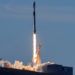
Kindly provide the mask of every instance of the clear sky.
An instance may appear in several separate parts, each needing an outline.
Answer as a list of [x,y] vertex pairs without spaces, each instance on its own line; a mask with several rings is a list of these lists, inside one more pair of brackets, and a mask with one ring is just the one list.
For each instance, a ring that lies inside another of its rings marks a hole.
[[[37,15],[37,33],[38,38],[40,41],[42,45],[41,52],[41,57],[43,62],[48,61],[53,61],[59,64],[70,66],[75,66],[75,32],[75,0],[36,0],[37,9],[36,7]],[[32,40],[33,22],[33,17],[32,13],[33,9],[32,3],[33,5],[33,0],[0,0],[0,58],[6,59],[13,62],[17,59],[26,62],[24,63],[28,63],[31,62],[32,54]]]

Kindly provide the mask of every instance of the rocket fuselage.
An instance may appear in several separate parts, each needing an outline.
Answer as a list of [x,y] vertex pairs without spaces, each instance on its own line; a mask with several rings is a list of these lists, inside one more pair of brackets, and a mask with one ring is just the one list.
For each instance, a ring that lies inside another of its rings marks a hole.
[[34,25],[33,30],[34,28],[34,32],[36,35],[36,17],[35,6],[36,5],[34,0],[33,7],[33,15],[34,21]]

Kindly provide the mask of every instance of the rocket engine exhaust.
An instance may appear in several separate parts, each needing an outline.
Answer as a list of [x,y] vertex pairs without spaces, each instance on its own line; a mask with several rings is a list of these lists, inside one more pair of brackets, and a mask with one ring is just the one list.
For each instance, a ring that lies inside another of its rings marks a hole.
[[37,53],[36,50],[37,52],[36,48],[37,50],[36,45],[36,41],[37,43],[36,39],[36,35],[37,34],[33,33],[33,64],[36,64],[37,60],[36,61],[37,57]]

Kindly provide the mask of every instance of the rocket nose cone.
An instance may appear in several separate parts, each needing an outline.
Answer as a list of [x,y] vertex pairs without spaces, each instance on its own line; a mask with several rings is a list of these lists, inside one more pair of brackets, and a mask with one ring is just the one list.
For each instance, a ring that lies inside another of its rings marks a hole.
[[33,3],[33,6],[35,6],[35,0]]

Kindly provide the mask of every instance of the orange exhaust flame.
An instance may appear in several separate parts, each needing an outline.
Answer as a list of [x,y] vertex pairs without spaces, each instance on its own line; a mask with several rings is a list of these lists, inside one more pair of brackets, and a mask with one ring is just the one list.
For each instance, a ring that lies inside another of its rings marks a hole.
[[41,63],[40,54],[40,47],[37,47],[37,40],[35,32],[33,35],[33,57],[32,62],[33,60],[33,65],[39,65]]
[[33,64],[36,64],[37,58],[37,51],[36,48],[37,50],[36,45],[37,45],[36,34],[33,34]]

